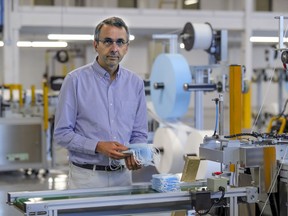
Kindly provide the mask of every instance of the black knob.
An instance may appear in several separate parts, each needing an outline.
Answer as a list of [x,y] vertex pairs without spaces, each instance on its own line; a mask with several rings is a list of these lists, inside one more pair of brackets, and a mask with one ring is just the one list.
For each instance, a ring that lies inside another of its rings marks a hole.
[[154,85],[154,89],[164,89],[164,83],[162,82],[158,82],[160,83],[154,83],[153,87]]

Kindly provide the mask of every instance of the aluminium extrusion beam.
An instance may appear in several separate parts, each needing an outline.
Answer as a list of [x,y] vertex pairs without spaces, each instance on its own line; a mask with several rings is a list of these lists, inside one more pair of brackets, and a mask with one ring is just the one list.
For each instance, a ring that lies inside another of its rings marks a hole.
[[[108,211],[111,207],[134,206],[142,206],[138,208],[148,209],[150,204],[155,204],[168,203],[173,202],[174,204],[178,203],[180,204],[184,202],[187,205],[189,205],[190,201],[188,192],[184,193],[178,192],[180,193],[174,192],[176,193],[163,193],[147,194],[133,195],[109,196],[99,197],[79,198],[63,200],[37,201],[25,202],[25,206],[24,213],[28,215],[38,215],[38,212],[41,212],[41,215],[50,216],[57,214],[59,210],[60,211],[70,210],[89,209],[93,208],[97,213],[97,208],[101,208],[105,207]],[[121,212],[120,208],[118,211]]]
[[[108,210],[113,207],[133,206],[144,211],[149,209],[149,205],[166,206],[163,204],[172,203],[175,205],[180,204],[185,204],[186,206],[190,206],[190,193],[186,191],[166,193],[132,194],[129,193],[124,195],[122,194],[132,187],[116,187],[114,188],[108,188],[89,190],[84,189],[80,190],[51,191],[21,192],[12,192],[8,193],[8,199],[7,203],[12,205],[17,199],[26,198],[31,198],[31,200],[24,203],[25,208],[22,210],[25,215],[36,215],[39,213],[44,216],[57,216],[60,211],[71,210],[77,210],[81,209],[85,212],[85,209],[94,209],[96,213],[98,209],[105,208]],[[243,187],[241,188],[228,188],[225,194],[225,198],[246,197],[247,201],[251,203],[256,202],[258,198],[257,188],[253,187]],[[66,196],[70,197],[75,196],[83,196],[71,199],[57,199],[58,196]],[[211,193],[211,198],[218,198],[221,196],[221,192]],[[231,211],[235,211],[237,203],[233,203]],[[113,192],[118,193],[120,192],[120,195],[112,195]],[[92,196],[96,191],[99,196]],[[43,201],[44,196],[45,197],[50,199]],[[118,213],[120,213],[121,209],[117,209]],[[53,196],[57,198],[53,200]]]

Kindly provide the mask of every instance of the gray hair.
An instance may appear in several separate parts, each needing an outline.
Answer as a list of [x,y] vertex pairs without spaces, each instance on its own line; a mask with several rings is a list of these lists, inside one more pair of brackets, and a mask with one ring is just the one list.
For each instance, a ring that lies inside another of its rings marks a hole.
[[102,25],[107,25],[114,26],[120,28],[124,27],[127,33],[127,42],[129,41],[129,37],[130,35],[128,27],[124,21],[121,18],[117,17],[111,17],[102,21],[96,26],[94,36],[94,40],[98,42],[99,41],[99,37],[101,29],[104,26]]

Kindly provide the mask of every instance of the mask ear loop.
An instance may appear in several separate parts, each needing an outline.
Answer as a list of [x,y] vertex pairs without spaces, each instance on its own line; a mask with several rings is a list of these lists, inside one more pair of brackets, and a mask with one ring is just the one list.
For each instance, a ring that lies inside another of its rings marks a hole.
[[[161,157],[161,154],[159,149],[155,147],[154,147],[150,144],[141,145],[137,146],[137,145],[130,144],[129,146],[125,145],[128,147],[132,147],[129,149],[132,154],[135,161],[138,165],[143,166],[147,166],[152,165],[150,166],[155,166],[155,161],[159,162]],[[109,158],[109,166],[111,170],[117,170],[122,166],[121,161],[122,160],[113,159]]]
[[109,166],[110,170],[119,170],[119,169],[122,165],[120,160],[114,159],[109,158]]
[[160,150],[157,148],[153,147],[146,145],[148,146],[131,149],[131,151],[133,155],[135,162],[139,165],[143,166],[147,166],[152,165],[150,166],[155,166],[155,160],[160,161]]

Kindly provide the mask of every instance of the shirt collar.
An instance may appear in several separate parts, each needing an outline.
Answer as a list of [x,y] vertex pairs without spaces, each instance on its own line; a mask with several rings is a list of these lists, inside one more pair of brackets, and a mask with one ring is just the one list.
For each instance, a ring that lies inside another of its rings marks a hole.
[[[100,66],[97,60],[98,56],[94,59],[94,61],[92,65],[93,68],[95,72],[99,74],[101,76],[99,77],[106,78],[104,77],[110,78],[110,74],[103,68]],[[121,65],[119,65],[117,74],[116,75],[116,79],[118,78],[121,73],[122,68]]]

